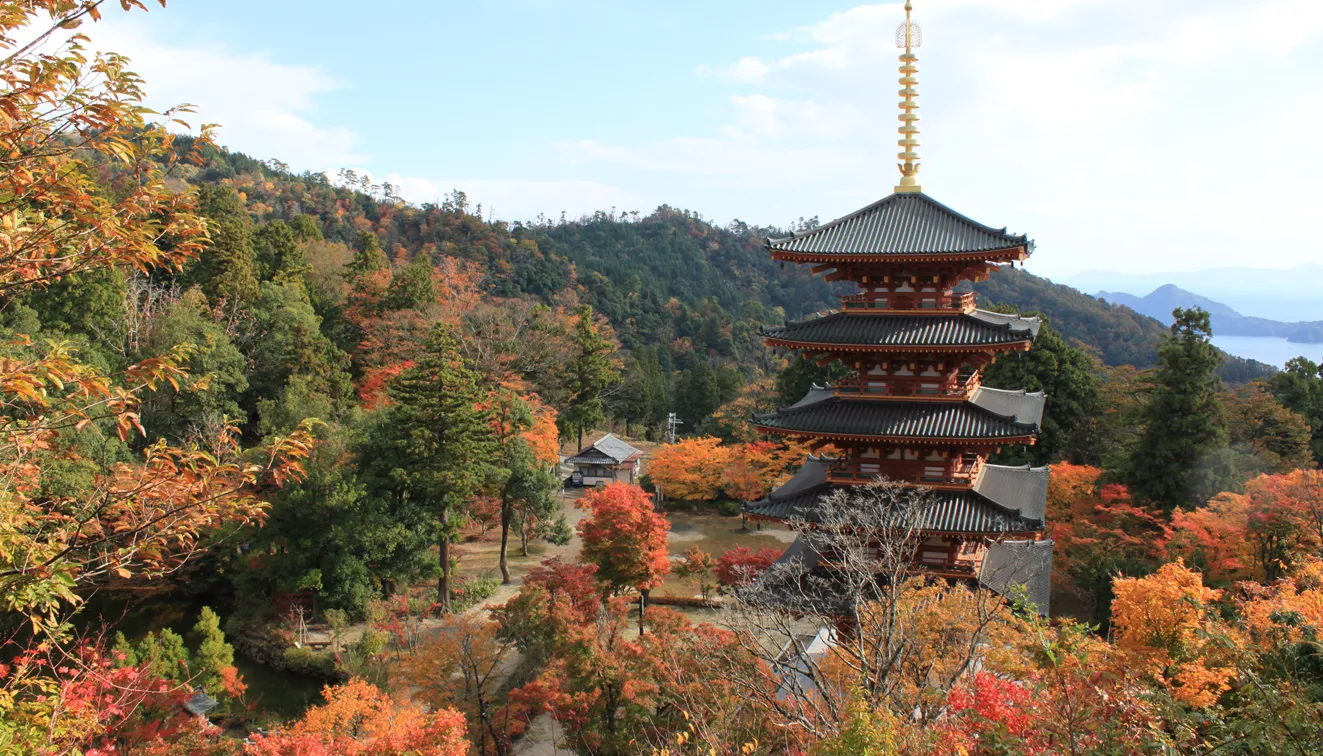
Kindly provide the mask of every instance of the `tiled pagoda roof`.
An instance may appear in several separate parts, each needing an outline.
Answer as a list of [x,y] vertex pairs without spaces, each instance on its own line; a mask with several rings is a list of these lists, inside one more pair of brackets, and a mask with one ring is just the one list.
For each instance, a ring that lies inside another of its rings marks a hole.
[[[1048,467],[1037,468],[985,465],[977,481],[970,490],[933,490],[934,503],[925,513],[920,529],[939,532],[1002,534],[1042,531],[1046,504]],[[816,522],[819,498],[839,487],[827,481],[828,469],[833,461],[810,456],[794,477],[763,499],[744,505],[743,511],[751,515],[784,521],[793,519]]]
[[767,239],[766,246],[770,251],[806,254],[839,255],[905,256],[955,254],[1008,250],[1023,247],[1028,252],[1032,245],[1027,236],[1008,234],[1004,228],[999,230],[976,222],[922,193],[894,194],[855,212],[806,232],[776,239]]
[[755,424],[769,430],[829,437],[945,439],[977,441],[994,441],[1032,436],[1039,430],[1044,406],[1044,393],[979,388],[972,398],[963,402],[886,401],[837,397],[830,387],[815,387],[799,402],[788,408],[769,413],[753,415]]
[[1041,319],[976,310],[971,313],[959,313],[948,315],[886,315],[841,311],[763,329],[761,334],[773,340],[835,346],[884,346],[912,348],[937,347],[991,346],[1026,343],[1035,338],[1041,326]]

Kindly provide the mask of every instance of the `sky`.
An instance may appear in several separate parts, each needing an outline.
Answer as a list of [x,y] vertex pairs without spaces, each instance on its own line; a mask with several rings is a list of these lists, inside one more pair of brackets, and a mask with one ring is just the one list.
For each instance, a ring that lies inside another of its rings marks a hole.
[[[130,55],[155,107],[192,102],[199,121],[220,123],[219,141],[237,151],[332,175],[346,167],[395,184],[410,202],[432,202],[460,188],[490,216],[513,221],[605,210],[648,212],[661,204],[692,210],[720,225],[735,219],[784,227],[801,218],[833,219],[888,195],[896,182],[896,29],[903,4],[767,0],[481,0],[381,0],[353,3],[336,0],[170,0],[168,8],[125,14],[115,11],[87,30],[97,47]],[[1323,162],[1323,3],[1318,0],[915,0],[914,18],[924,29],[919,68],[924,192],[979,221],[1033,237],[1039,246],[1028,270],[1059,279],[1090,271],[1186,271],[1237,265],[1283,268],[1323,260],[1323,237],[1315,231]]]

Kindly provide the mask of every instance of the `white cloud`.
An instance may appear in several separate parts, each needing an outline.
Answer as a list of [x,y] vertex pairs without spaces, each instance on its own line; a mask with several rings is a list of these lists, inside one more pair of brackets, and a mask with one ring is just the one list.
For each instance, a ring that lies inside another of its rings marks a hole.
[[[1054,275],[1096,266],[1197,268],[1244,263],[1246,250],[1258,251],[1257,264],[1287,265],[1319,258],[1323,249],[1300,229],[1316,199],[1323,158],[1313,133],[1323,110],[1323,72],[1318,65],[1323,29],[1323,4],[1313,0],[1263,0],[1259,2],[1155,0],[1140,5],[1088,0],[952,0],[917,3],[916,18],[926,30],[922,52],[923,182],[929,192],[981,219],[1034,233],[1041,250],[1030,267]],[[736,57],[731,65],[706,67],[741,92],[731,95],[725,120],[704,133],[638,144],[577,141],[557,146],[574,160],[628,166],[631,170],[690,175],[695,183],[746,189],[717,212],[768,220],[768,212],[744,203],[769,201],[765,189],[783,187],[769,219],[814,214],[830,217],[855,209],[860,198],[884,195],[894,181],[897,75],[894,30],[903,17],[901,2],[858,6],[768,41],[780,55]]]
[[185,47],[161,41],[147,32],[143,23],[130,19],[109,18],[84,30],[92,39],[93,49],[110,50],[130,56],[133,70],[146,80],[149,103],[158,110],[187,102],[197,107],[195,115],[185,118],[196,126],[203,122],[220,124],[219,140],[225,145],[260,158],[276,158],[298,169],[331,170],[368,160],[355,133],[342,127],[321,125],[317,121],[318,101],[341,86],[317,67],[276,62],[266,53],[240,52],[221,47]]

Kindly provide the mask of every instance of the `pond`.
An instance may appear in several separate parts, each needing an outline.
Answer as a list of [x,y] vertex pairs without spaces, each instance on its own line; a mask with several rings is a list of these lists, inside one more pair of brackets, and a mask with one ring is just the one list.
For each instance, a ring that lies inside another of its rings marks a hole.
[[[107,626],[111,628],[107,643],[113,643],[113,631],[123,632],[127,639],[135,644],[148,633],[169,629],[181,635],[191,652],[196,650],[199,640],[192,630],[202,607],[210,605],[221,617],[222,629],[225,623],[225,607],[217,602],[189,596],[131,591],[101,591],[89,597],[76,622],[80,629],[94,633]],[[299,717],[309,706],[322,703],[321,690],[324,683],[315,679],[274,669],[249,658],[236,650],[234,663],[248,686],[246,697],[249,702],[255,702],[258,712],[283,720]]]

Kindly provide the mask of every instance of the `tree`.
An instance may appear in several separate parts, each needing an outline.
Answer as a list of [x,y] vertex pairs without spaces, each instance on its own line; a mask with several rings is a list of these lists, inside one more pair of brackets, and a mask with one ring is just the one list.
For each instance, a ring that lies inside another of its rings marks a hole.
[[1311,430],[1307,420],[1302,416],[1278,403],[1262,384],[1256,383],[1241,387],[1227,398],[1227,408],[1229,439],[1232,447],[1246,458],[1239,467],[1252,474],[1267,472],[1284,473],[1312,465]]
[[719,582],[723,585],[732,588],[748,585],[765,572],[782,556],[783,551],[769,547],[761,547],[756,551],[740,546],[723,553],[715,562],[713,570]]
[[1144,413],[1149,424],[1130,458],[1126,479],[1132,493],[1138,500],[1156,505],[1168,511],[1181,506],[1200,506],[1213,495],[1234,485],[1234,472],[1219,468],[1216,453],[1228,443],[1225,412],[1219,397],[1222,382],[1217,373],[1222,357],[1209,341],[1211,333],[1208,314],[1200,309],[1185,310],[1177,308],[1170,334],[1160,348],[1152,386]]
[[727,496],[739,501],[754,501],[764,496],[786,479],[791,468],[803,462],[807,453],[806,447],[800,444],[771,441],[755,441],[734,446],[730,450],[729,460],[722,471],[720,486]]
[[559,505],[555,497],[559,482],[546,465],[535,458],[526,439],[517,436],[508,443],[503,464],[508,474],[501,491],[501,541],[499,563],[503,583],[510,584],[510,575],[507,562],[507,548],[509,532],[512,526],[516,526],[523,539],[523,552],[527,555],[527,545],[531,519],[549,521],[554,519],[553,515],[559,511]]
[[682,579],[692,581],[696,584],[700,591],[700,596],[704,601],[708,600],[712,587],[710,580],[711,574],[716,563],[710,555],[696,545],[687,550],[674,569],[677,576]]
[[1073,590],[1091,610],[1093,624],[1105,627],[1111,602],[1111,589],[1115,576],[1145,576],[1161,562],[1170,533],[1166,523],[1149,511],[1135,505],[1125,486],[1103,483],[1103,472],[1100,468],[1060,463],[1052,466],[1049,481],[1046,522],[1056,544],[1053,568],[1056,587]]
[[1305,418],[1311,430],[1311,447],[1315,461],[1323,465],[1323,366],[1302,357],[1289,360],[1285,370],[1268,379],[1268,385],[1271,391],[1284,406]]
[[565,366],[565,383],[568,395],[568,404],[560,415],[559,423],[564,433],[578,433],[578,449],[582,452],[584,431],[602,423],[605,419],[602,398],[603,392],[619,380],[614,359],[614,347],[601,331],[601,327],[595,322],[592,307],[585,305],[578,311],[574,331],[574,355]]
[[354,255],[347,267],[348,272],[351,278],[359,278],[377,271],[389,271],[389,262],[381,248],[380,241],[374,233],[367,231],[360,231],[354,239]]
[[451,566],[450,545],[457,532],[463,507],[494,474],[498,448],[480,376],[466,365],[458,353],[456,343],[446,326],[434,326],[416,364],[405,370],[388,385],[390,403],[372,429],[360,459],[370,490],[391,499],[400,518],[423,525],[439,546],[439,572],[438,599],[444,612],[450,612]]
[[1221,656],[1210,634],[1216,615],[1213,604],[1221,592],[1203,587],[1201,577],[1178,561],[1162,566],[1155,574],[1141,578],[1119,578],[1115,582],[1112,615],[1118,646],[1136,668],[1162,685],[1180,702],[1193,707],[1210,707],[1228,687],[1234,671]]
[[642,633],[648,595],[651,589],[660,585],[664,576],[670,571],[668,548],[669,522],[653,509],[650,496],[636,486],[620,483],[615,483],[593,491],[578,501],[577,506],[589,510],[590,515],[579,522],[577,528],[583,542],[580,556],[584,561],[598,566],[597,578],[616,592],[632,588],[640,591],[639,626]]
[[428,754],[432,756],[466,756],[469,752],[464,715],[452,709],[441,709],[429,712],[424,705],[393,697],[361,679],[354,679],[343,685],[326,687],[323,691],[324,704],[310,708],[298,721],[277,728],[267,734],[254,735],[243,751],[249,756],[275,756],[289,754],[312,756],[390,756],[407,753]]
[[1042,422],[1042,430],[1036,444],[1009,452],[1004,462],[1040,465],[1065,460],[1080,464],[1102,464],[1097,443],[1095,421],[1102,410],[1096,373],[1099,365],[1083,351],[1070,345],[1044,320],[1029,352],[1004,356],[984,370],[983,385],[996,388],[1046,392],[1048,399]]
[[226,699],[225,675],[234,675],[234,651],[232,646],[227,642],[218,617],[209,607],[203,607],[193,631],[200,639],[196,655],[190,667],[196,678],[196,684],[217,698]]
[[1249,500],[1248,536],[1266,581],[1273,582],[1288,573],[1295,565],[1310,555],[1316,555],[1323,542],[1323,472],[1298,470],[1284,475],[1260,475],[1246,486],[1246,496]]
[[675,444],[664,445],[653,452],[648,469],[649,476],[665,496],[683,500],[708,501],[716,499],[720,491],[725,470],[731,459],[731,447],[722,446],[719,439],[711,437],[681,439]]

